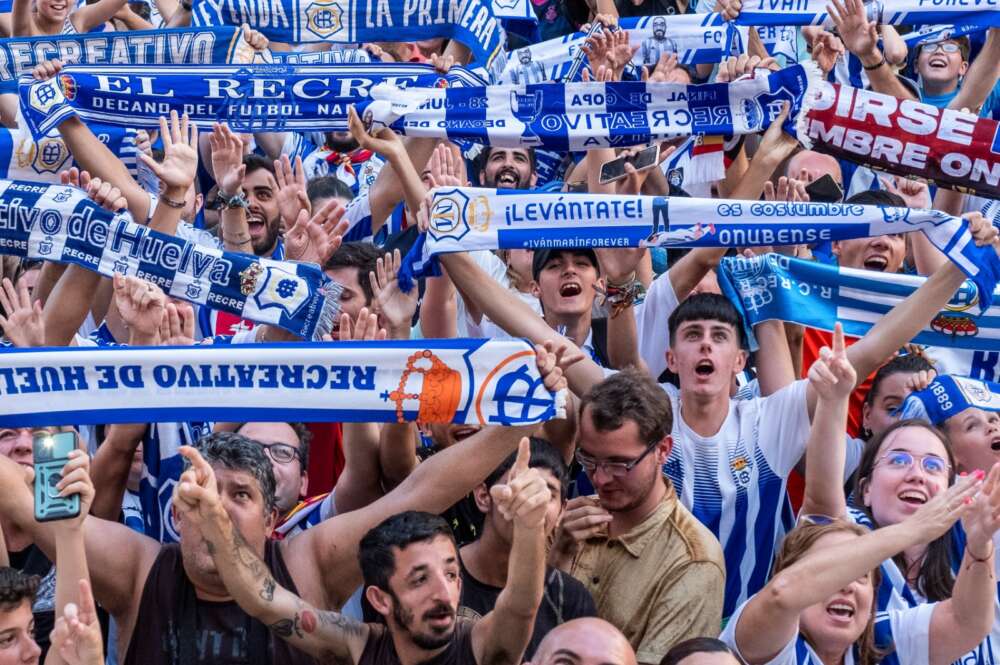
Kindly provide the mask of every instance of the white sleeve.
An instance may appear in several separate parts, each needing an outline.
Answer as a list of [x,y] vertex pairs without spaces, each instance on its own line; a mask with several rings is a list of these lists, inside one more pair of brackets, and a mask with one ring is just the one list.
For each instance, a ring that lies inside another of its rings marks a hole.
[[666,353],[669,347],[668,318],[679,304],[669,277],[669,270],[653,281],[648,290],[643,302],[634,308],[640,357],[646,364],[654,378],[659,377],[666,368]]
[[846,436],[846,449],[844,473],[844,482],[849,481],[856,470],[860,465],[861,458],[865,448],[865,441],[857,438]]
[[810,422],[806,400],[806,389],[809,381],[803,379],[794,382],[769,396],[762,399],[758,419],[758,435],[757,442],[772,470],[782,476],[787,476],[801,459],[805,453],[810,429]]
[[[723,632],[720,634],[719,639],[736,652],[740,658],[742,662],[746,661],[741,652],[736,642],[736,627],[740,617],[749,600],[738,607],[729,619]],[[796,646],[798,635],[798,631],[796,634],[781,650],[774,658],[768,661],[766,665],[797,665],[796,654]]]
[[[932,616],[937,603],[927,603],[901,610],[891,610],[886,613],[896,654],[899,662],[909,665],[925,665],[929,663],[929,629]],[[877,621],[884,621],[881,614]]]

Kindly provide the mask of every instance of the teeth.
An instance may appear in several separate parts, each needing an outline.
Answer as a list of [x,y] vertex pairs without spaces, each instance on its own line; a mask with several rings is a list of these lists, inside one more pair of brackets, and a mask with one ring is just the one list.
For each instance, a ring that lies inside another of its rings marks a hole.
[[903,500],[914,500],[923,503],[927,502],[927,497],[923,494],[919,492],[913,491],[908,491],[899,495],[899,498]]

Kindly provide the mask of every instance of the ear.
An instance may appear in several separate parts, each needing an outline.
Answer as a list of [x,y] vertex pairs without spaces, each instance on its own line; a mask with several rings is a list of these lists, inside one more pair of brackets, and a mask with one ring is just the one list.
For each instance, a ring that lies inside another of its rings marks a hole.
[[666,353],[667,366],[670,371],[676,374],[678,373],[676,356],[672,350],[673,349],[668,349]]
[[265,517],[265,521],[264,526],[267,537],[270,537],[280,517],[277,509],[275,506]]
[[868,478],[859,480],[859,489],[861,490],[862,504],[866,507],[871,508],[870,491],[870,483]]
[[747,363],[749,354],[746,350],[741,349],[738,353],[734,365],[734,373],[738,374],[743,371]]
[[532,174],[529,181],[530,186],[532,189],[536,186],[538,178],[538,176],[537,172],[533,170]]
[[964,61],[963,62],[960,67],[958,74],[961,77],[965,76],[967,72],[969,67],[969,63]]
[[540,300],[541,296],[541,292],[538,283],[533,279],[530,284],[531,295]]
[[831,247],[831,251],[834,256],[840,256],[841,250],[841,245],[840,241],[832,241]]
[[668,434],[658,443],[657,457],[659,466],[662,466],[666,461],[672,451],[673,443],[672,436]]
[[481,483],[473,489],[473,497],[478,510],[484,514],[489,514],[492,507],[492,499],[488,488],[487,488],[485,483]]
[[308,493],[308,484],[309,480],[308,471],[303,471],[302,476],[301,474],[302,480],[300,493],[300,497],[304,499],[309,496]]
[[195,197],[194,206],[196,211],[200,210],[203,206],[204,202],[204,197],[202,193],[197,193]]
[[384,617],[391,616],[393,607],[392,602],[392,598],[390,594],[372,585],[365,588],[365,596],[375,611]]
[[869,403],[866,400],[862,405],[862,428],[870,431],[869,422],[871,407]]

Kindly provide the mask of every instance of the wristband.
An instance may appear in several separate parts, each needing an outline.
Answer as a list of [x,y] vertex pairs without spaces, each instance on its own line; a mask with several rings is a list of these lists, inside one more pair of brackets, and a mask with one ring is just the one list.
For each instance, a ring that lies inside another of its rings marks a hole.
[[873,65],[863,65],[863,69],[866,71],[873,71],[878,69],[887,64],[887,61],[883,53],[879,62]]
[[230,243],[236,245],[241,245],[247,242],[251,242],[251,237],[248,235],[241,239],[234,239],[226,237],[223,233],[223,239],[224,243]]
[[232,196],[228,196],[219,190],[217,197],[218,200],[222,201],[224,207],[228,209],[241,208],[249,208],[249,202],[242,191]]
[[182,201],[177,201],[165,196],[161,194],[159,197],[159,201],[160,201],[169,207],[176,209],[182,209],[185,207],[185,203]]

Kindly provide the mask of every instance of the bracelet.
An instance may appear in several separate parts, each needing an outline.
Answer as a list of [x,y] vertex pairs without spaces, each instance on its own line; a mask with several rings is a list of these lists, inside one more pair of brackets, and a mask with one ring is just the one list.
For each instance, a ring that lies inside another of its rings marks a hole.
[[873,71],[878,69],[887,64],[887,61],[883,53],[879,62],[873,65],[863,65],[863,69],[866,71]]
[[993,556],[994,552],[994,547],[992,541],[990,543],[990,550],[988,554],[983,558],[977,558],[967,546],[966,551],[972,560],[979,563],[985,563]]
[[640,281],[634,279],[624,285],[613,285],[608,283],[607,288],[603,290],[595,285],[594,288],[599,294],[603,295],[605,304],[609,305],[611,309],[611,318],[616,318],[621,312],[635,304],[639,304],[643,302],[646,294],[646,289]]
[[636,272],[634,269],[630,274],[622,283],[618,284],[611,281],[609,277],[606,281],[609,290],[614,289],[623,289],[627,287],[633,283],[636,279]]
[[227,238],[223,233],[223,241],[226,243],[231,243],[236,245],[240,245],[250,241],[251,237],[248,235],[241,239],[237,239]]
[[177,201],[165,196],[161,194],[159,197],[159,200],[169,207],[176,209],[182,209],[185,207],[185,203],[182,201]]

